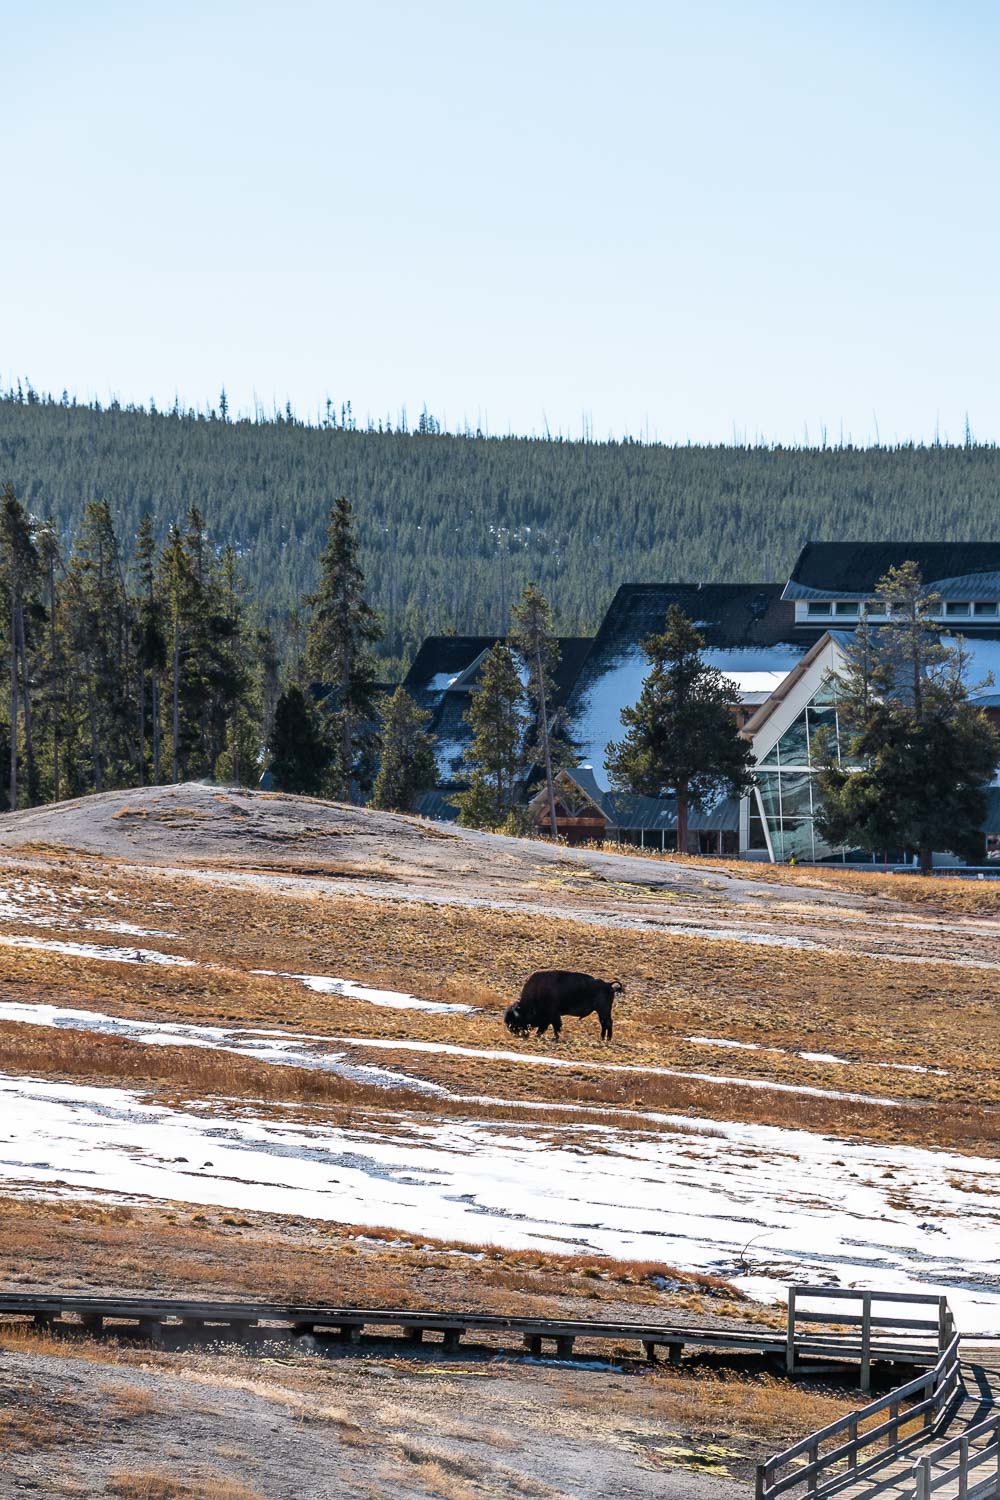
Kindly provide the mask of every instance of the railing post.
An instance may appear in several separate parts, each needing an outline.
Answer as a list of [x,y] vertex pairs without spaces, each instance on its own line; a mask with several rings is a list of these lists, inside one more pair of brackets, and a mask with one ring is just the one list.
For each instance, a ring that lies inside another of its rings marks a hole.
[[[819,1451],[819,1446],[818,1441],[813,1441],[807,1450],[809,1462],[811,1466],[815,1466],[818,1459]],[[809,1478],[808,1493],[811,1495],[816,1495],[818,1488],[818,1474],[814,1468]]]
[[765,1500],[766,1472],[766,1464],[759,1462],[756,1468],[755,1500]]
[[861,1352],[861,1389],[866,1393],[870,1393],[871,1383],[870,1375],[871,1357],[871,1316],[872,1292],[864,1292],[862,1296],[862,1329]]
[[786,1349],[786,1373],[790,1374],[794,1373],[795,1365],[795,1336],[796,1314],[796,1291],[794,1287],[789,1287],[788,1292],[787,1336]]
[[950,1340],[949,1326],[949,1308],[946,1296],[941,1296],[938,1300],[938,1350],[939,1354],[944,1352]]
[[926,1458],[919,1461],[915,1467],[916,1491],[916,1500],[930,1500],[931,1492],[931,1478],[930,1459]]
[[958,1500],[968,1500],[969,1445],[969,1440],[967,1436],[963,1436],[960,1441],[959,1454],[960,1461],[959,1472],[959,1485]]
[[849,1441],[852,1446],[848,1461],[850,1470],[856,1470],[858,1465],[858,1453],[857,1449],[858,1431],[858,1419],[856,1413],[851,1412],[848,1421],[848,1431]]
[[894,1454],[899,1451],[900,1403],[896,1400],[890,1405],[890,1416],[893,1424],[891,1433],[887,1435],[887,1446]]

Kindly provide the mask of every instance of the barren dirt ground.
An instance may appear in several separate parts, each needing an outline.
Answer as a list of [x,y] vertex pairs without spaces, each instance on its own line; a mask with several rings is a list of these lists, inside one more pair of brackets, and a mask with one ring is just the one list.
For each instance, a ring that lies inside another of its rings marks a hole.
[[[988,1323],[1000,1294],[1000,885],[620,855],[482,835],[339,805],[196,785],[109,794],[0,820],[0,1284],[281,1298],[699,1321],[774,1321],[782,1315],[731,1284],[778,1286],[816,1263],[848,1286],[856,1275],[946,1286]],[[677,1372],[511,1365],[486,1358],[447,1365],[380,1354],[333,1362],[282,1351],[157,1354],[60,1345],[7,1329],[0,1350],[0,1494],[117,1495],[143,1500],[316,1496],[648,1496],[709,1500],[744,1494],[754,1458],[843,1410],[847,1397],[741,1374],[728,1383],[698,1365]],[[574,967],[625,980],[612,1045],[601,1045],[594,1020],[568,1023],[561,1043],[509,1037],[501,1013],[533,968]]]

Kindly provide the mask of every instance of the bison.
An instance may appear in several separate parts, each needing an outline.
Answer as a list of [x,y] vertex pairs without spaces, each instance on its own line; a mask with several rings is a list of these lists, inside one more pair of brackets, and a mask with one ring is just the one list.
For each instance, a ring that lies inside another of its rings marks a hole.
[[534,972],[526,982],[518,1000],[506,1010],[503,1022],[513,1035],[526,1036],[533,1026],[541,1037],[551,1025],[555,1039],[559,1040],[563,1016],[567,1015],[582,1018],[596,1012],[601,1020],[601,1040],[613,1038],[612,1007],[615,995],[623,992],[625,986],[619,981],[607,982],[583,973],[558,970],[547,970]]

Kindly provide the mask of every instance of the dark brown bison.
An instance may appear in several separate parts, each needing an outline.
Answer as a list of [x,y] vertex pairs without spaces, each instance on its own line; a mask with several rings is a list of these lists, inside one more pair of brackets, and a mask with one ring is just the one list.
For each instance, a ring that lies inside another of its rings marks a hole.
[[624,991],[621,981],[607,982],[583,973],[558,970],[535,971],[526,982],[519,998],[504,1014],[504,1024],[513,1035],[526,1036],[533,1027],[541,1037],[551,1025],[556,1040],[560,1038],[562,1019],[567,1015],[583,1018],[597,1011],[601,1024],[601,1038],[611,1040],[613,1031],[612,1008],[615,995]]

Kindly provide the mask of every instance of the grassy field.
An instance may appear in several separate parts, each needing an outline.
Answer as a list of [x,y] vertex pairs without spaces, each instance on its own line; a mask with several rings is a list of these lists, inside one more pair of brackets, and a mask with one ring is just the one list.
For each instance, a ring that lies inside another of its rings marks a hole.
[[[331,858],[326,827],[315,860],[298,845],[283,861],[196,856],[166,866],[78,851],[53,841],[9,853],[0,864],[0,1075],[82,1089],[125,1089],[140,1100],[220,1125],[265,1124],[405,1143],[452,1124],[545,1142],[585,1164],[601,1165],[601,1131],[614,1127],[624,1164],[660,1141],[666,1115],[682,1156],[686,1130],[706,1159],[734,1125],[799,1130],[844,1152],[845,1192],[859,1171],[845,1159],[857,1145],[946,1149],[968,1158],[946,1178],[959,1197],[941,1223],[958,1225],[969,1204],[1000,1206],[994,1163],[1000,1138],[1000,932],[996,891],[961,882],[832,871],[770,870],[712,861],[641,859],[635,876],[562,859],[539,865],[510,844],[466,850],[445,870],[450,838],[427,832],[433,868],[383,842],[357,854],[361,833],[343,837],[343,857]],[[493,1492],[542,1498],[596,1492],[565,1478],[577,1463],[631,1463],[654,1475],[679,1464],[724,1482],[761,1451],[845,1410],[843,1396],[702,1366],[621,1383],[608,1435],[594,1437],[602,1380],[585,1372],[540,1371],[538,1392],[505,1417],[506,1376],[412,1371],[387,1404],[374,1366],[352,1390],[347,1375],[298,1359],[269,1370],[227,1354],[223,1375],[207,1354],[164,1355],[75,1341],[71,1350],[7,1327],[0,1342],[66,1404],[65,1431],[98,1448],[138,1434],[135,1464],[111,1466],[105,1493],[152,1500],[285,1495],[263,1452],[249,1464],[215,1457],[200,1469],[157,1463],[163,1381],[222,1450],[246,1415],[234,1395],[349,1452],[358,1430],[379,1434],[382,1469],[366,1493],[464,1500]],[[351,1223],[205,1201],[145,1198],[9,1176],[0,1188],[0,1282],[16,1290],[35,1286],[532,1312],[780,1324],[782,1311],[684,1263],[570,1249],[523,1248],[386,1226],[374,1209]],[[530,971],[553,966],[623,979],[612,1044],[601,1044],[595,1019],[567,1022],[561,1042],[510,1037],[501,1016]],[[493,1442],[488,1460],[456,1427],[445,1444],[430,1442],[420,1423],[446,1423],[449,1404],[484,1392]],[[306,987],[298,976],[324,976],[469,1010],[396,1009]],[[873,1223],[926,1215],[919,1184],[885,1181],[878,1205],[859,1209]],[[0,1453],[35,1453],[38,1424],[28,1392],[0,1423]],[[65,1456],[68,1441],[39,1461],[48,1494],[96,1494]],[[556,1476],[538,1448],[520,1454],[523,1420],[555,1422],[566,1460]],[[183,803],[163,814],[173,838],[198,827],[201,813]],[[121,1030],[126,1021],[202,1028],[190,1035]],[[96,1371],[83,1400],[72,1397],[72,1368]],[[39,1005],[63,1012],[59,1026],[28,1023]],[[143,827],[142,806],[118,811],[116,824]],[[398,1413],[431,1390],[419,1421]],[[678,881],[669,888],[640,878],[648,868]],[[104,1404],[109,1428],[95,1429],[92,1412]],[[197,1402],[215,1402],[216,1418],[196,1415]],[[754,1170],[752,1150],[732,1171]],[[745,1239],[754,1235],[751,1190]]]

